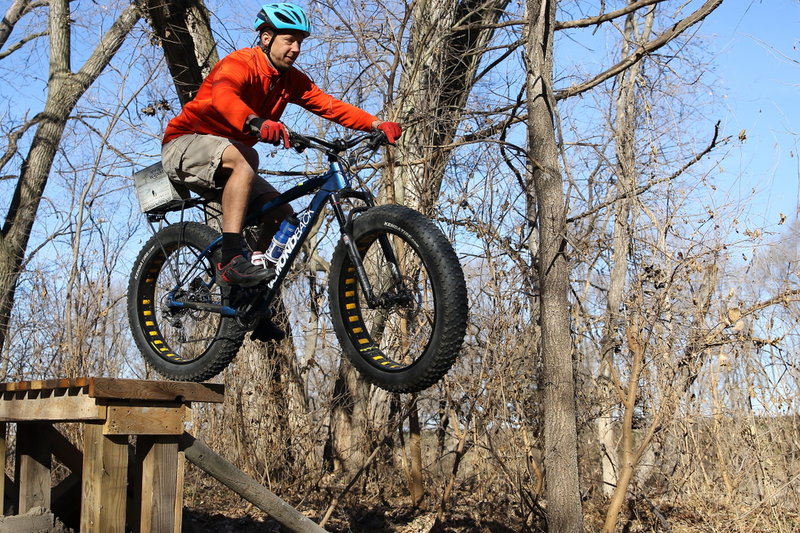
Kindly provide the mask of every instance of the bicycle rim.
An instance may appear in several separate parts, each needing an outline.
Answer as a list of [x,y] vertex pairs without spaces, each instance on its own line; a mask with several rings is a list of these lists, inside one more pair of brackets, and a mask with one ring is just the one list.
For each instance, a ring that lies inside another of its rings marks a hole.
[[140,313],[144,319],[143,328],[153,350],[159,357],[172,364],[190,363],[203,357],[208,351],[218,335],[222,322],[222,316],[215,312],[182,308],[175,302],[189,302],[222,305],[222,294],[220,286],[215,282],[214,265],[208,256],[198,261],[201,250],[183,241],[167,245],[156,251],[149,263],[141,288]]
[[[348,264],[344,270],[342,302],[346,313],[345,321],[348,334],[353,344],[359,351],[364,360],[382,371],[404,371],[415,364],[426,352],[431,344],[435,330],[436,300],[428,269],[419,254],[403,236],[386,232],[375,232],[361,236],[357,244],[369,280],[374,294],[380,302],[376,307],[370,308],[352,265]],[[378,238],[381,234],[385,236],[397,260],[396,264],[388,259]]]

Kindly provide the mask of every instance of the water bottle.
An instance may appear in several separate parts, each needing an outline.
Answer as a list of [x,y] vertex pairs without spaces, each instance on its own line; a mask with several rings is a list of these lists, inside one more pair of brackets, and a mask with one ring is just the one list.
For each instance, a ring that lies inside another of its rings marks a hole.
[[277,262],[282,254],[286,244],[297,228],[299,222],[296,216],[292,214],[286,217],[281,224],[279,229],[274,236],[265,254],[266,259],[274,263]]
[[267,257],[265,253],[258,251],[254,251],[251,256],[250,261],[253,265],[258,266],[265,268],[269,266],[267,262]]

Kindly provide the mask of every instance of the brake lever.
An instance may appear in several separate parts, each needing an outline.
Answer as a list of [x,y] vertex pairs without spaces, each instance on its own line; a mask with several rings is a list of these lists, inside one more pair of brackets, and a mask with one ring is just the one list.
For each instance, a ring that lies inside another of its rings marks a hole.
[[375,151],[380,147],[384,145],[388,144],[388,139],[383,131],[378,130],[372,134],[372,138],[368,141],[367,146],[369,148],[373,151]]
[[301,153],[305,151],[305,149],[311,146],[310,142],[303,135],[292,132],[294,131],[289,131],[289,135],[290,145],[297,153]]

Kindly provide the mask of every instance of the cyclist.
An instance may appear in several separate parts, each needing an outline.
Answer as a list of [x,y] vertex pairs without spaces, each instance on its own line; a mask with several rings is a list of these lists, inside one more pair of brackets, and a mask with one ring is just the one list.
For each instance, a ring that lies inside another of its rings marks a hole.
[[[250,287],[270,278],[275,272],[252,265],[242,254],[241,231],[248,205],[260,205],[278,195],[278,191],[257,174],[258,152],[252,147],[259,141],[289,147],[287,130],[279,120],[287,104],[294,103],[316,114],[350,128],[364,131],[379,129],[385,132],[391,144],[403,133],[398,123],[381,121],[365,111],[336,99],[320,90],[306,75],[294,67],[303,41],[311,31],[306,14],[300,7],[286,3],[263,5],[257,15],[253,26],[259,33],[258,46],[235,51],[218,62],[201,85],[195,98],[168,124],[163,138],[162,157],[165,169],[171,178],[201,193],[207,194],[216,187],[222,186],[223,236],[222,262],[218,269],[226,283]],[[264,222],[262,237],[271,237],[283,219],[292,212],[290,205],[284,205],[270,213]]]
[[[275,277],[274,269],[253,265],[243,253],[241,231],[248,207],[262,205],[280,193],[257,173],[259,157],[253,146],[259,141],[289,148],[288,131],[279,120],[287,104],[292,103],[348,128],[366,131],[381,129],[393,145],[403,132],[399,124],[380,120],[367,112],[326,94],[294,65],[304,40],[310,33],[310,25],[303,8],[287,3],[263,4],[252,26],[258,33],[257,46],[234,51],[218,62],[201,85],[194,99],[185,105],[180,114],[168,123],[163,139],[162,152],[163,165],[170,178],[201,194],[212,195],[217,187],[222,187],[221,199],[223,218],[222,260],[216,267],[221,278],[230,285],[252,286]],[[263,250],[285,217],[294,211],[286,204],[264,216],[256,249]],[[270,331],[262,335],[257,327],[254,337],[282,338],[282,332]],[[267,329],[275,328],[269,323]]]

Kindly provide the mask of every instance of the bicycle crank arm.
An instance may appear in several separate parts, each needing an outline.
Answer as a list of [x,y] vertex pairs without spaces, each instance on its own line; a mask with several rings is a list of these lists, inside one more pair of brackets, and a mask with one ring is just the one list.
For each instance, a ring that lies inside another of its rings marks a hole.
[[187,309],[205,311],[232,317],[237,315],[237,311],[231,307],[222,305],[198,302],[187,302],[171,300],[168,305],[172,309]]

